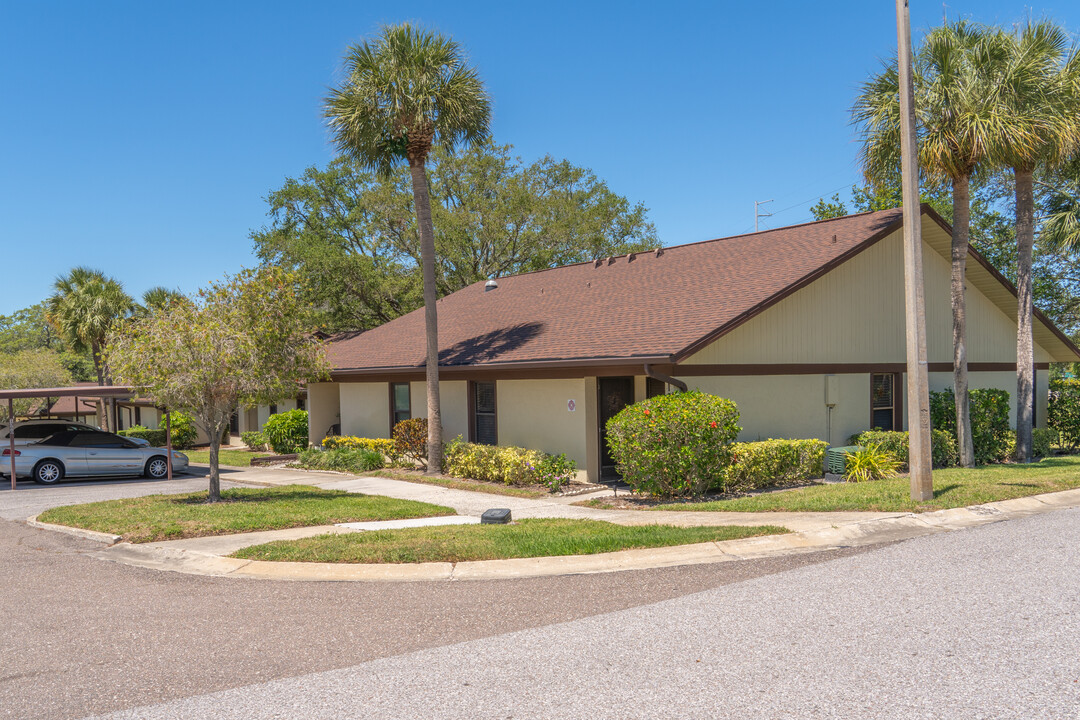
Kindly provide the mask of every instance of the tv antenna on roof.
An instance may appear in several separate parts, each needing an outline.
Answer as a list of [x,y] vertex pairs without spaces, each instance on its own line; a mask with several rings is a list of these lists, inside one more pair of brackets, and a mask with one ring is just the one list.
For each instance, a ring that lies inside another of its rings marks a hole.
[[758,233],[759,227],[758,228],[759,218],[766,217],[771,217],[773,213],[764,213],[759,210],[759,206],[775,201],[771,199],[766,201],[754,201],[755,209],[755,218],[754,231]]

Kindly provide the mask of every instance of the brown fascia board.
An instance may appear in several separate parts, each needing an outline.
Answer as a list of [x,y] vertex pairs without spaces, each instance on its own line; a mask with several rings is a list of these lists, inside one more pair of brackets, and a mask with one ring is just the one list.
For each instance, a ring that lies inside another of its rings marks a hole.
[[[903,224],[901,217],[880,230],[848,251],[810,273],[782,290],[679,351],[672,356],[672,362],[679,363],[753,318],[792,294],[819,279],[829,272],[862,252],[894,232]],[[928,208],[924,205],[924,211]]]
[[[601,367],[621,365],[668,364],[672,362],[671,355],[643,356],[567,359],[554,359],[539,361],[510,362],[463,365],[439,365],[439,372],[451,374],[459,373],[506,370],[519,370],[557,368],[578,368]],[[344,375],[355,376],[424,373],[425,365],[407,366],[350,368],[333,368],[331,376]]]
[[60,388],[44,388],[10,389],[0,390],[0,400],[33,398],[68,397],[93,398],[97,397],[106,398],[115,398],[130,397],[133,393],[133,388],[126,386],[105,386],[89,385],[85,386]]
[[[1018,292],[1015,286],[1003,275],[969,243],[968,254],[974,259],[1005,287],[1013,296],[1018,298]],[[1080,348],[1067,336],[1038,308],[1033,307],[1033,315],[1038,319],[1080,360]],[[936,222],[947,234],[952,235],[952,227],[932,207],[924,203],[923,212]]]

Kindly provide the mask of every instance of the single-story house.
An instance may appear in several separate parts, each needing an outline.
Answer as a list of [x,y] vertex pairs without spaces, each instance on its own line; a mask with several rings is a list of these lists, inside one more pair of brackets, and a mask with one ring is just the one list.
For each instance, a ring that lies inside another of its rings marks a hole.
[[[741,413],[741,439],[819,438],[836,445],[865,428],[906,428],[904,279],[902,211],[893,209],[632,254],[476,283],[438,301],[442,418],[446,437],[565,453],[594,479],[613,468],[603,438],[605,421],[626,405],[677,386],[697,389],[735,400]],[[311,441],[318,444],[332,426],[345,435],[389,437],[392,425],[404,418],[426,416],[424,317],[422,308],[369,331],[339,336],[330,343],[331,381],[308,385]],[[1004,388],[1015,401],[1016,289],[974,250],[967,271],[968,356],[971,388]],[[926,205],[921,209],[930,389],[951,388],[950,227]],[[1080,350],[1040,312],[1033,328],[1037,369],[1035,425],[1046,426],[1049,363],[1080,361]]]
[[[45,398],[30,409],[30,415],[35,418],[60,418],[81,422],[95,426],[100,426],[97,415],[98,405],[98,398],[94,397],[66,396],[57,398]],[[115,399],[115,425],[117,430],[122,430],[139,425],[156,428],[161,418],[160,410],[145,398]],[[99,386],[94,382],[78,382],[72,387],[86,387],[89,393]],[[107,409],[110,405],[110,400],[104,400]]]

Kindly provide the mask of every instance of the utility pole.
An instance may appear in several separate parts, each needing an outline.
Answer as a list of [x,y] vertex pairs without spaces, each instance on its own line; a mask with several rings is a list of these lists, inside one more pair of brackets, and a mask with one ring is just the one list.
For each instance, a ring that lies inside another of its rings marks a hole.
[[755,218],[754,231],[758,233],[758,222],[760,217],[771,217],[773,213],[763,213],[759,211],[759,206],[769,203],[774,202],[774,200],[768,200],[766,201],[755,201]]
[[912,500],[929,500],[933,498],[928,377],[925,318],[924,282],[922,264],[921,208],[919,195],[915,111],[913,99],[912,52],[908,0],[896,0],[901,129],[901,158],[903,201],[907,372],[910,490]]

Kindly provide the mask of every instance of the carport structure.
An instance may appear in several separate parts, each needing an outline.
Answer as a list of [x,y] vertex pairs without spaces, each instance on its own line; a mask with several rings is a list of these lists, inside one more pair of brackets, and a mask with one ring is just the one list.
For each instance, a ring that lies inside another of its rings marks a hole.
[[[9,434],[9,446],[5,452],[10,458],[10,476],[11,490],[16,490],[16,480],[15,461],[16,455],[14,427],[15,423],[14,401],[18,399],[43,399],[59,397],[129,399],[134,397],[133,388],[126,386],[81,386],[77,387],[53,388],[0,389],[0,402],[6,402],[8,411],[9,425],[13,428]],[[172,481],[172,457],[171,424],[170,418],[166,409],[166,450],[167,478]]]

